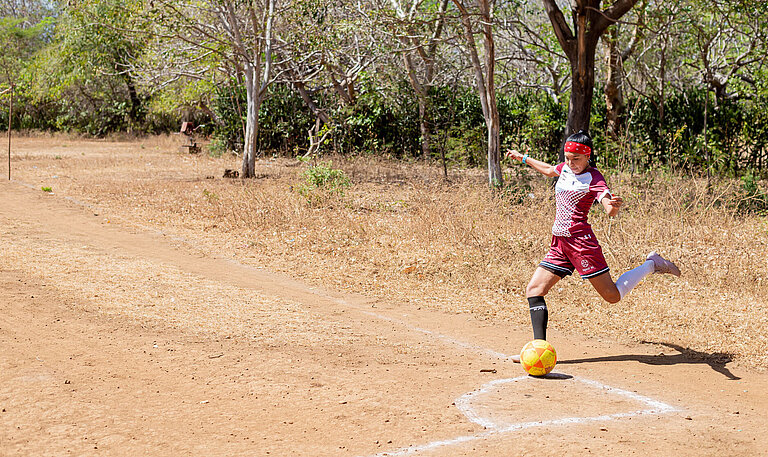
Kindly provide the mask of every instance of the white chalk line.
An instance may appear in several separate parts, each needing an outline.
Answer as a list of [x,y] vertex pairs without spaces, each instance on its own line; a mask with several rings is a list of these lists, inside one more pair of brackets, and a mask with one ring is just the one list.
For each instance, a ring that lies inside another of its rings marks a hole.
[[[413,331],[422,333],[443,341],[452,345],[488,355],[494,358],[505,360],[511,358],[508,355],[489,349],[469,343],[458,340],[429,330],[414,326],[404,321],[386,316],[377,313],[364,310],[361,310],[362,313],[403,326]],[[336,299],[340,302],[348,306],[352,306],[344,301]]]
[[[486,384],[479,389],[465,394],[458,398],[455,402],[456,407],[471,421],[488,429],[497,431],[502,430],[506,430],[511,426],[501,426],[489,419],[482,417],[472,408],[471,403],[473,398],[490,392],[500,385],[521,381],[535,381],[535,378],[528,376],[519,376],[521,377],[494,380]],[[677,408],[667,404],[633,392],[613,387],[588,379],[574,377],[563,381],[577,381],[587,385],[595,389],[604,391],[608,393],[623,396],[642,404],[651,407],[651,409],[640,410],[627,413],[622,413],[610,415],[610,417],[625,417],[626,414],[636,414],[642,411],[650,411],[662,413],[677,411]],[[516,430],[520,424],[514,424]],[[597,417],[608,417],[604,414]]]

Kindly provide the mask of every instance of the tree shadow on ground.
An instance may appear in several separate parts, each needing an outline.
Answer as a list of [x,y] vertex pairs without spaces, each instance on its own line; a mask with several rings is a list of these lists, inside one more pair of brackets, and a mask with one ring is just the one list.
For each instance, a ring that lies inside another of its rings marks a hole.
[[662,345],[675,350],[680,354],[667,355],[665,354],[653,355],[639,354],[635,355],[631,354],[611,356],[576,359],[558,361],[558,364],[570,364],[600,362],[623,361],[635,361],[651,365],[701,364],[707,364],[715,371],[724,375],[730,380],[737,380],[742,379],[734,374],[725,366],[733,360],[732,354],[724,353],[707,353],[694,350],[670,343],[666,343],[646,341],[642,341],[643,344],[653,344]]

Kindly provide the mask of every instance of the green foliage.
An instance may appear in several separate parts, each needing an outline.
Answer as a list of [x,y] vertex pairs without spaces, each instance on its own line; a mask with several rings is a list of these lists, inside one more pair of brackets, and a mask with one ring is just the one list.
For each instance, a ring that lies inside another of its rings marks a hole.
[[46,33],[52,26],[52,18],[44,18],[36,24],[28,25],[27,18],[0,17],[0,46],[2,50],[0,54],[0,83],[8,84],[15,83],[19,74],[24,68],[29,57],[37,51],[46,42]]
[[518,94],[508,95],[499,98],[499,111],[502,130],[502,144],[517,145],[525,144],[529,146],[532,152],[544,160],[552,162],[558,160],[558,152],[562,143],[567,115],[567,108],[550,96],[542,92],[527,91]]
[[203,195],[209,203],[213,204],[218,202],[220,197],[215,193],[206,189],[203,189]]
[[[642,170],[662,166],[669,168],[688,170],[710,170],[714,173],[733,176],[742,174],[749,169],[764,169],[768,150],[768,116],[763,109],[768,98],[715,101],[713,96],[702,90],[690,89],[684,92],[671,92],[664,101],[664,115],[662,119],[659,99],[645,98],[630,100],[628,105],[637,107],[629,113],[631,122],[629,133],[636,161]],[[707,114],[706,143],[704,119],[705,107]]]
[[758,177],[751,170],[741,177],[741,182],[738,209],[740,212],[753,213],[765,215],[768,214],[768,192],[765,185],[761,183]]
[[246,90],[244,85],[240,84],[234,79],[230,79],[227,83],[216,86],[214,94],[212,108],[219,120],[214,129],[211,149],[216,153],[229,152],[241,153],[244,143],[244,138],[246,111]]
[[[459,88],[444,86],[435,88],[430,93],[433,120],[435,128],[437,148],[443,148],[449,162],[453,165],[472,167],[483,166],[487,160],[487,131],[478,95],[473,88]],[[567,114],[567,110],[553,98],[542,92],[532,91],[525,91],[518,93],[498,94],[497,101],[501,130],[501,144],[509,147],[527,144],[535,154],[547,160],[556,160],[562,137]]]
[[485,162],[485,146],[487,142],[487,134],[479,98],[473,88],[461,87],[441,86],[431,88],[429,93],[430,109],[429,113],[435,134],[435,144],[432,149],[435,156],[444,154],[449,164],[456,166],[475,167]]
[[300,149],[306,149],[308,142],[307,133],[314,124],[314,118],[297,92],[286,85],[272,85],[268,90],[268,95],[260,107],[259,145],[261,150],[278,151],[285,154],[290,154]]
[[75,131],[100,136],[117,131],[165,131],[172,125],[178,129],[176,120],[170,121],[166,113],[159,113],[149,116],[148,105],[152,89],[141,85],[135,68],[148,43],[145,37],[139,37],[139,31],[146,27],[141,18],[142,1],[86,0],[63,7],[54,18],[46,18],[24,31],[27,37],[37,37],[36,44],[24,59],[18,73],[18,120],[16,126],[20,128]]
[[296,187],[299,194],[306,198],[309,203],[314,204],[320,203],[332,197],[343,197],[345,189],[351,186],[351,182],[343,170],[332,168],[332,162],[321,162],[307,168],[302,174],[303,182]]
[[378,87],[372,77],[363,75],[354,105],[342,105],[331,116],[342,121],[335,129],[334,142],[338,151],[348,153],[359,152],[388,155],[398,157],[415,155],[420,149],[419,143],[418,110],[415,99],[404,81],[396,84],[393,91],[387,94]]
[[[267,95],[260,108],[258,142],[260,150],[278,152],[289,154],[308,147],[307,133],[314,123],[314,119],[300,96],[287,85],[270,85]],[[243,147],[246,115],[246,88],[233,79],[216,88],[212,107],[220,122],[213,130],[213,150],[217,152],[241,152]]]
[[41,187],[41,189],[43,192],[50,193],[52,192],[52,187],[48,186],[45,186]]

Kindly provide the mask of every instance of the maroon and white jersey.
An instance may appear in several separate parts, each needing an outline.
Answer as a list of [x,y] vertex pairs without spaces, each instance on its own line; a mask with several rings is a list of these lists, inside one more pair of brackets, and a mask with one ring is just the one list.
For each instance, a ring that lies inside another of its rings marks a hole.
[[555,186],[556,208],[556,218],[551,232],[556,236],[570,237],[592,229],[587,221],[588,213],[594,201],[601,201],[603,197],[611,194],[602,174],[595,167],[589,167],[577,176],[565,163],[560,163],[554,168],[559,177]]

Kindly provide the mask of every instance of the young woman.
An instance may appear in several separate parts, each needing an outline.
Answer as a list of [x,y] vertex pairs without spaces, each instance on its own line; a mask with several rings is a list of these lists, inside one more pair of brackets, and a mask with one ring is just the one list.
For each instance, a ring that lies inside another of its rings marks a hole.
[[601,173],[589,164],[593,145],[587,132],[581,131],[570,136],[564,146],[565,162],[553,166],[530,157],[515,150],[508,150],[505,156],[518,160],[546,176],[558,178],[555,188],[556,214],[552,232],[553,236],[550,249],[535,271],[527,287],[526,292],[535,339],[546,339],[548,313],[544,297],[560,279],[577,271],[582,278],[589,280],[600,296],[610,303],[617,303],[637,285],[643,278],[652,273],[664,273],[680,276],[680,271],[675,264],[663,258],[655,252],[651,252],[643,264],[621,275],[616,282],[612,281],[608,266],[596,237],[587,221],[588,212],[595,201],[600,202],[609,217],[617,215],[623,204],[622,198],[611,193]]

